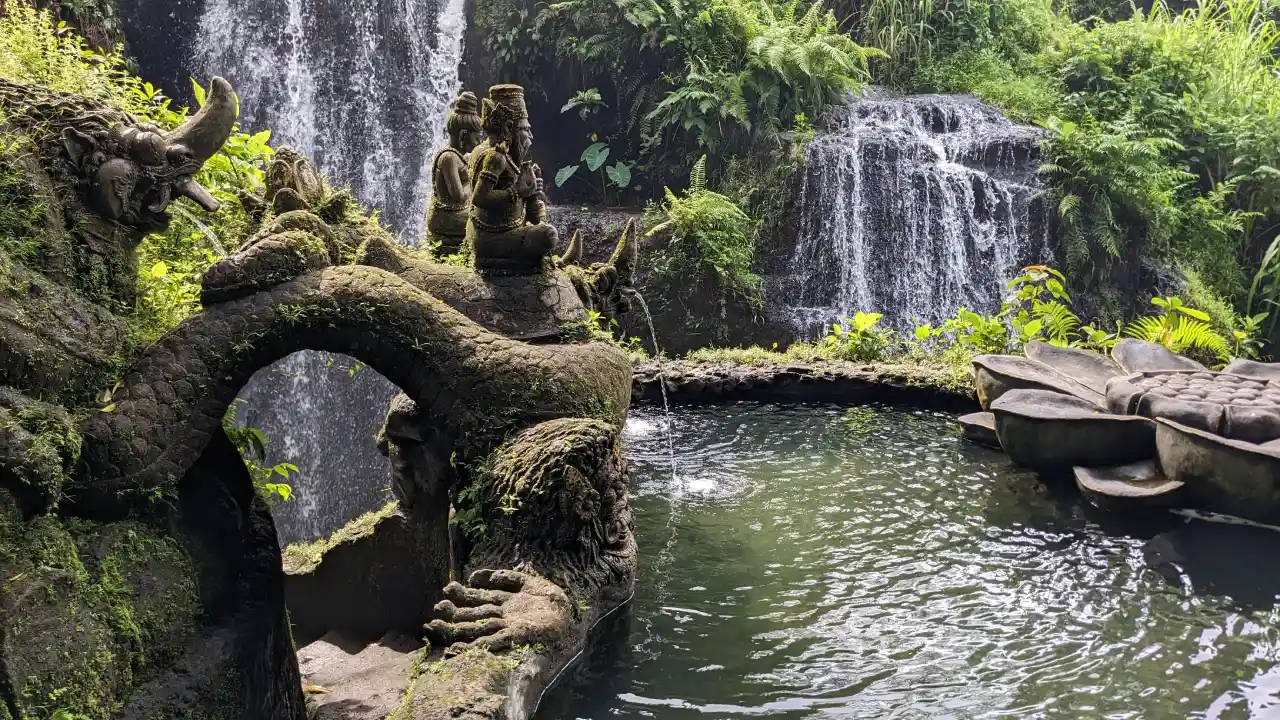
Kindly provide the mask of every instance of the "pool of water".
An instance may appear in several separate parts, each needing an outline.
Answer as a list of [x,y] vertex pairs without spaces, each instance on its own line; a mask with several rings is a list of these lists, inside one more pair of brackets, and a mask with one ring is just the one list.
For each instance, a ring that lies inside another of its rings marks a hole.
[[634,602],[597,626],[593,646],[545,698],[538,718],[998,718],[1235,718],[1280,716],[1280,614],[1272,608],[1280,583],[1280,533],[1257,527],[1168,516],[1123,524],[1083,503],[1071,487],[1051,487],[1010,465],[1003,455],[961,442],[947,415],[891,409],[739,405],[673,410],[677,468],[672,477],[661,411],[634,409],[625,431],[642,559]]

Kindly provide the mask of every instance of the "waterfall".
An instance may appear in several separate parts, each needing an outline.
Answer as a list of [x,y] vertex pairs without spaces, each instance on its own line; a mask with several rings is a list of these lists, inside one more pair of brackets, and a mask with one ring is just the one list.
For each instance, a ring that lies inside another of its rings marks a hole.
[[[200,22],[201,46],[194,61],[203,76],[224,75],[241,96],[241,126],[252,129],[271,128],[273,146],[290,145],[310,156],[335,185],[350,187],[404,242],[415,245],[423,230],[434,151],[445,141],[444,120],[459,86],[458,73],[465,23],[464,0],[207,0]],[[240,396],[246,401],[239,418],[269,435],[268,463],[290,461],[300,468],[293,482],[298,498],[276,509],[277,528],[283,544],[318,537],[389,499],[389,464],[376,450],[374,436],[397,389],[381,376],[346,357],[316,352],[298,353],[257,374]]]
[[860,311],[884,313],[884,325],[909,330],[913,321],[933,322],[953,314],[958,305],[989,312],[997,309],[1008,282],[1025,263],[1049,260],[1049,218],[1035,175],[1039,130],[1013,124],[998,111],[968,96],[935,96],[854,100],[808,145],[797,207],[798,239],[788,265],[770,282],[769,295],[788,299],[772,306],[803,338],[819,337],[830,324]]

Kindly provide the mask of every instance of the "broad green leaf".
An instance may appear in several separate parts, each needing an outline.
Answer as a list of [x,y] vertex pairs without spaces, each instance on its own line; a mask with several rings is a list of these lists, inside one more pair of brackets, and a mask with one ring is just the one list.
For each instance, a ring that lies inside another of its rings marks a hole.
[[1211,318],[1208,313],[1184,305],[1178,308],[1183,314],[1204,322],[1210,322]]
[[555,183],[557,187],[562,187],[564,183],[574,175],[580,166],[578,165],[574,165],[572,166],[566,166],[559,169],[555,177]]
[[609,147],[604,143],[595,143],[583,151],[581,159],[586,162],[588,169],[593,172],[598,170],[606,161],[610,153]]
[[193,78],[190,79],[192,85],[193,93],[199,107],[204,107],[207,98],[205,89]]
[[618,162],[614,165],[606,168],[606,173],[613,184],[620,189],[625,189],[630,183],[632,176],[631,168],[621,162]]
[[149,273],[151,277],[156,279],[163,278],[169,273],[169,266],[163,261],[157,261],[150,269]]

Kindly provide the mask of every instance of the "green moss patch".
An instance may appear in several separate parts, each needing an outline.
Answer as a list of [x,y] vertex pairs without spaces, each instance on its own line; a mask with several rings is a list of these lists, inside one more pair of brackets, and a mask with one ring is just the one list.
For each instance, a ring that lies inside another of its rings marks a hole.
[[10,494],[0,490],[0,580],[11,611],[0,626],[0,652],[5,672],[0,681],[4,704],[17,708],[24,717],[45,718],[60,710],[90,720],[106,720],[116,715],[131,691],[174,660],[194,627],[199,608],[193,568],[176,541],[136,522],[103,525],[42,515],[26,522]]
[[283,553],[284,573],[295,575],[313,572],[329,551],[342,544],[352,542],[372,535],[381,522],[396,514],[399,508],[398,502],[392,500],[381,508],[367,513],[353,520],[327,538],[307,543],[296,543],[286,548]]

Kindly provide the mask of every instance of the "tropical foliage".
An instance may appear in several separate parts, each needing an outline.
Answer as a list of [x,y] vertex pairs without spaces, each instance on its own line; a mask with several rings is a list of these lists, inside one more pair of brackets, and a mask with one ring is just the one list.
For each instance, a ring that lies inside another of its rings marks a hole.
[[1071,8],[1071,16],[1050,14],[1050,2],[1038,0],[988,0],[974,4],[990,8],[993,30],[1000,24],[994,18],[1022,16],[1023,41],[1010,43],[998,34],[972,35],[972,42],[949,53],[944,40],[955,35],[953,27],[934,24],[943,17],[936,12],[926,25],[943,28],[931,53],[914,56],[913,76],[904,83],[915,88],[973,92],[1022,119],[1041,123],[1047,130],[1045,179],[1057,193],[1068,248],[1067,269],[1086,292],[1097,293],[1111,285],[1117,272],[1136,266],[1138,258],[1157,258],[1195,273],[1215,292],[1249,315],[1270,310],[1280,288],[1274,284],[1276,253],[1267,253],[1280,228],[1280,73],[1280,35],[1275,8],[1260,0],[1207,0],[1181,13],[1156,2],[1149,12],[1102,12],[1099,3]]
[[722,303],[732,297],[759,302],[760,278],[752,271],[759,226],[731,199],[706,188],[706,156],[695,164],[690,176],[689,187],[679,195],[666,188],[664,202],[651,204],[646,214],[647,235],[669,238],[653,259],[654,273],[658,278],[672,281],[677,285],[693,285],[704,271],[711,272]]
[[[190,201],[182,198],[169,206],[173,220],[165,232],[146,236],[137,250],[139,265],[137,305],[126,318],[132,330],[132,350],[140,350],[199,309],[200,278],[209,265],[232,251],[250,223],[238,200],[241,194],[261,187],[271,154],[269,131],[248,135],[237,130],[219,153],[206,164],[198,178],[224,205],[217,214],[208,215]],[[43,85],[96,98],[167,130],[185,121],[189,109],[172,107],[172,102],[155,87],[131,74],[120,54],[96,50],[47,11],[18,0],[8,0],[6,14],[0,17],[0,78]],[[223,425],[244,456],[256,486],[264,496],[277,501],[292,497],[288,476],[298,469],[287,462],[263,468],[268,440],[260,430],[236,426],[234,405],[228,412]],[[27,206],[5,202],[0,209],[0,242],[6,251],[13,250],[4,226],[25,220],[10,215]],[[17,142],[0,134],[0,160],[10,159],[23,151]],[[0,172],[0,202],[17,189],[14,177]],[[204,88],[194,83],[192,91],[200,104],[204,102]]]
[[939,324],[918,324],[905,335],[880,326],[881,314],[860,311],[827,329],[826,335],[814,342],[797,342],[780,352],[778,348],[708,349],[691,352],[690,359],[755,365],[798,360],[908,363],[946,369],[953,384],[966,385],[973,356],[980,354],[1018,354],[1031,341],[1103,352],[1109,351],[1121,338],[1130,337],[1164,345],[1175,352],[1188,355],[1213,368],[1238,357],[1257,359],[1261,353],[1261,316],[1248,318],[1232,315],[1224,320],[1233,329],[1225,336],[1215,329],[1210,313],[1195,308],[1174,297],[1157,297],[1150,300],[1156,311],[1126,324],[1118,322],[1111,331],[1085,323],[1072,311],[1072,299],[1066,287],[1066,277],[1058,270],[1043,266],[1031,266],[1009,283],[1010,292],[996,314],[981,313],[962,307]]
[[[868,79],[867,61],[881,53],[862,46],[840,30],[837,18],[818,1],[777,4],[768,0],[570,0],[535,6],[504,6],[493,0],[476,17],[487,43],[497,51],[490,55],[495,77],[530,77],[542,92],[551,92],[545,78],[576,77],[581,86],[565,91],[564,110],[602,119],[596,134],[657,183],[686,169],[699,154],[710,153],[714,159],[779,145],[779,136],[792,128],[795,116],[804,113],[814,116]],[[598,108],[613,108],[606,120]],[[507,44],[525,49],[503,51]]]

